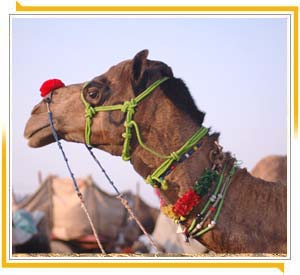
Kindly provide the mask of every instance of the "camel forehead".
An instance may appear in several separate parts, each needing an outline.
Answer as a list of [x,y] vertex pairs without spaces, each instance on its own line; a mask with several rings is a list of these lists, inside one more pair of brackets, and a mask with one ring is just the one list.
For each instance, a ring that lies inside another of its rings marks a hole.
[[71,84],[64,87],[58,89],[53,92],[53,100],[52,98],[53,103],[57,104],[58,102],[61,106],[61,104],[72,104],[69,102],[73,102],[72,105],[79,97],[80,91],[81,93],[83,83],[79,83],[77,84]]
[[[57,90],[57,97],[64,97],[65,95],[72,96],[70,95],[75,94],[81,91],[81,90],[83,83],[80,83],[76,84],[71,84]],[[62,92],[59,91],[63,90],[62,91]]]

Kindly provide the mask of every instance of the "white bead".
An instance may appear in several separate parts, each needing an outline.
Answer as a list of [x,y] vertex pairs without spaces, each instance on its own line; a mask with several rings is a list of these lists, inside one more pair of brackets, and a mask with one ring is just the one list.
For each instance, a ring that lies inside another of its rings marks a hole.
[[216,196],[214,195],[212,195],[209,200],[212,202],[214,202],[216,200]]
[[186,159],[187,158],[190,156],[187,152],[185,155]]
[[213,226],[217,224],[216,223],[213,219],[211,222],[212,227]]
[[197,224],[196,227],[197,229],[201,229],[202,225],[201,224]]
[[210,224],[208,224],[208,228],[211,228],[213,226]]

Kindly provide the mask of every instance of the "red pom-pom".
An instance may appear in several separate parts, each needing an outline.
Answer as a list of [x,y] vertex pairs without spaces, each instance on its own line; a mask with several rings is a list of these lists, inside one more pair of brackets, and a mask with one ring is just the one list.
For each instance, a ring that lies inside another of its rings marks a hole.
[[54,90],[65,86],[65,85],[61,80],[57,79],[50,79],[46,81],[45,81],[40,88],[41,96],[44,97]]

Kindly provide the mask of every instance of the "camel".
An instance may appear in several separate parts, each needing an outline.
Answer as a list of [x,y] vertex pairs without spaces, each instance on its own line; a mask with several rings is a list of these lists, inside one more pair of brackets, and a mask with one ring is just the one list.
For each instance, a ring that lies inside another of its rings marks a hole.
[[[112,67],[106,72],[88,82],[64,86],[52,90],[50,107],[53,115],[53,122],[59,138],[70,142],[85,143],[114,155],[122,156],[124,160],[129,160],[135,171],[143,177],[159,192],[165,206],[172,208],[179,200],[182,208],[190,211],[185,216],[173,217],[188,241],[187,230],[204,218],[200,212],[206,203],[210,203],[211,193],[217,186],[216,180],[211,176],[211,184],[201,198],[191,197],[188,208],[184,203],[183,196],[188,197],[196,181],[208,171],[216,171],[220,178],[227,183],[222,206],[216,224],[209,216],[201,226],[208,229],[205,233],[193,237],[215,253],[286,253],[287,231],[286,225],[287,219],[286,207],[287,187],[277,183],[270,183],[250,175],[245,168],[236,167],[236,161],[229,152],[222,152],[222,148],[218,142],[219,134],[210,132],[203,124],[205,113],[198,109],[185,83],[179,78],[174,77],[172,69],[165,63],[148,59],[148,50],[143,50],[135,55],[133,59],[126,60]],[[37,148],[54,142],[47,115],[47,102],[43,100],[33,108],[23,134],[28,140],[29,146]],[[177,152],[197,134],[200,142],[183,162]],[[171,163],[170,169],[160,178],[155,176],[159,167],[164,164],[163,156],[168,156]],[[216,211],[212,206],[209,211]],[[114,110],[107,106],[115,106]],[[146,92],[147,96],[141,99]]]
[[255,165],[251,172],[251,174],[255,177],[260,178],[267,181],[274,182],[280,182],[283,184],[287,184],[287,157],[285,156],[275,155],[271,155],[263,158]]

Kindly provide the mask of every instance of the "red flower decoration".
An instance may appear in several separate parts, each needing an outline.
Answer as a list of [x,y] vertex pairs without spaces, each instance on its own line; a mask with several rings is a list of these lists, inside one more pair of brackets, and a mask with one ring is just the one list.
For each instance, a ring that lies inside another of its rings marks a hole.
[[190,189],[190,190],[183,194],[183,196],[178,199],[175,204],[174,204],[172,209],[175,214],[179,216],[185,216],[190,213],[191,210],[200,202],[200,198],[195,192],[193,189]]
[[57,79],[50,79],[46,81],[45,81],[40,88],[41,96],[44,97],[54,90],[65,86],[65,85],[61,80]]

